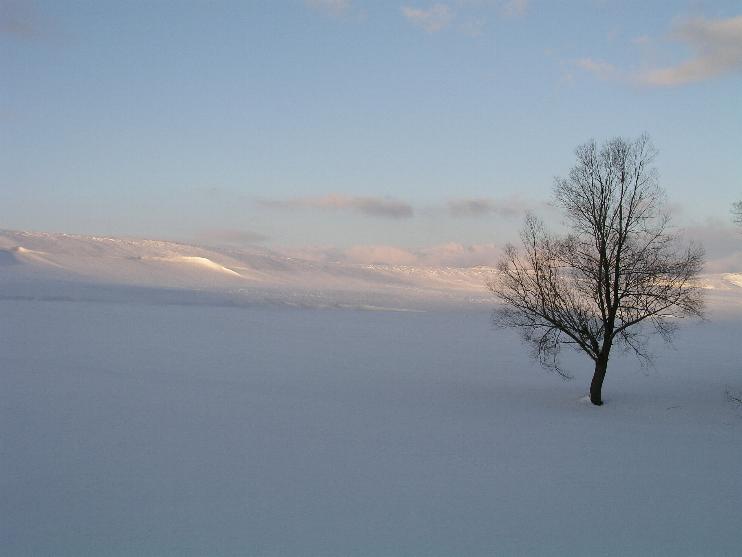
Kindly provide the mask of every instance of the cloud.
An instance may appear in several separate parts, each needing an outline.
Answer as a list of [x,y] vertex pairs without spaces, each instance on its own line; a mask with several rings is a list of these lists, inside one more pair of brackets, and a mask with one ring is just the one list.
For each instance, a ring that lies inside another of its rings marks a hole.
[[345,253],[346,261],[354,263],[365,264],[413,265],[419,263],[417,255],[405,249],[392,246],[378,245],[351,246]]
[[211,244],[234,246],[241,246],[264,242],[270,238],[262,234],[252,231],[236,229],[211,229],[201,232],[198,236],[198,240]]
[[313,262],[325,263],[346,261],[345,254],[342,249],[334,246],[302,246],[300,247],[285,247],[273,248],[279,253],[284,256],[295,259],[300,259]]
[[[575,65],[601,79],[632,81],[651,86],[660,87],[675,86],[702,81],[726,74],[738,72],[742,73],[742,15],[730,18],[711,20],[696,18],[684,21],[675,25],[671,36],[675,41],[685,43],[695,52],[694,56],[673,66],[636,72],[621,71],[608,62],[587,57],[576,60]],[[651,39],[646,36],[638,36],[630,40],[632,44],[640,46],[651,43]]]
[[511,17],[519,17],[525,15],[528,9],[528,0],[508,0],[503,3],[502,7],[502,11],[504,15]]
[[14,0],[0,0],[0,34],[22,39],[32,39],[43,34],[43,31],[41,27],[39,15],[31,3]]
[[351,210],[369,216],[400,219],[413,217],[414,211],[412,206],[405,202],[385,197],[357,197],[338,194],[329,194],[324,196],[297,198],[282,200],[260,199],[257,203],[263,207],[279,209],[311,208],[329,210]]
[[481,37],[484,33],[487,26],[487,21],[494,11],[507,18],[520,17],[525,15],[529,7],[529,0],[452,0],[446,3],[438,2],[433,4],[426,8],[409,6],[405,5],[401,7],[402,14],[408,21],[430,33],[435,33],[443,30],[451,26],[455,19],[457,23],[455,29],[459,32],[473,38]]
[[675,40],[685,43],[695,52],[695,56],[674,66],[648,70],[637,75],[638,81],[651,86],[674,86],[701,81],[729,73],[742,72],[742,15],[730,18],[710,20],[699,18],[687,20],[675,26],[672,36]]
[[601,79],[612,79],[618,77],[619,74],[616,68],[611,64],[607,62],[593,59],[588,57],[589,58],[582,58],[575,61],[576,66],[592,74]]
[[742,272],[742,232],[739,227],[735,227],[730,221],[710,218],[701,223],[692,224],[681,229],[681,236],[684,240],[697,242],[704,246],[706,252],[707,262],[704,271],[712,273],[723,272]]
[[423,29],[429,33],[434,33],[442,30],[448,26],[454,18],[454,14],[446,4],[437,3],[426,9],[403,6],[401,9],[403,15],[413,24]]
[[305,4],[311,8],[324,14],[338,17],[346,14],[350,11],[351,5],[351,0],[305,0]]
[[482,265],[487,266],[494,266],[502,252],[501,248],[495,244],[483,244],[465,245],[455,242],[449,242],[421,250],[420,257],[424,264],[434,266],[467,267],[478,266]]
[[458,218],[467,217],[482,217],[490,215],[495,215],[503,217],[512,217],[521,214],[527,210],[528,206],[523,200],[516,198],[511,198],[500,200],[489,198],[462,198],[447,201],[447,209],[450,216]]

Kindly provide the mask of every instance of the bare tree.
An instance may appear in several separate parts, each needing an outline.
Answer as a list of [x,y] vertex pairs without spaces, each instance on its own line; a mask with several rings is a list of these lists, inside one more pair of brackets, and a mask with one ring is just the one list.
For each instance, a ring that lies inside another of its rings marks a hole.
[[[732,215],[732,219],[735,224],[742,229],[742,200],[733,203],[731,210]],[[734,392],[728,388],[726,392],[729,401],[733,403],[738,405],[742,405],[742,392]]]
[[738,201],[733,203],[731,211],[732,213],[733,222],[742,228],[742,201]]
[[647,333],[654,332],[669,340],[676,327],[677,317],[702,315],[702,292],[695,281],[703,265],[703,250],[695,245],[681,247],[677,238],[669,229],[669,215],[665,212],[664,193],[658,184],[656,171],[652,166],[656,152],[647,135],[632,141],[616,138],[598,147],[593,140],[576,149],[577,162],[566,178],[557,178],[555,182],[555,201],[565,212],[570,231],[567,235],[551,235],[537,218],[528,215],[521,235],[522,250],[508,244],[498,266],[497,278],[487,285],[504,304],[494,312],[498,325],[518,328],[526,340],[533,344],[535,354],[541,363],[568,377],[559,366],[558,357],[561,345],[567,344],[587,354],[596,365],[590,388],[590,399],[594,405],[602,405],[601,391],[612,347],[617,343],[642,358],[649,358],[646,348]]

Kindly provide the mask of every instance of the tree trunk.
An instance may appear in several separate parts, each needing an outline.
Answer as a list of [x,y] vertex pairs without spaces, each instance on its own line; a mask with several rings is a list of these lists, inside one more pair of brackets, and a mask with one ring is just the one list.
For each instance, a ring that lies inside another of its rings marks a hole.
[[603,404],[601,394],[603,382],[607,371],[608,358],[601,355],[596,362],[594,375],[591,382],[590,389],[590,399],[593,404],[599,406]]

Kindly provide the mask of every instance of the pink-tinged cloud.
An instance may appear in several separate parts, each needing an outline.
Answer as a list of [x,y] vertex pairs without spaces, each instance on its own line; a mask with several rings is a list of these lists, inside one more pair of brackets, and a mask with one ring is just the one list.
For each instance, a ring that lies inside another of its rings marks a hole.
[[[575,65],[600,79],[609,80],[633,81],[645,85],[659,87],[675,86],[702,81],[726,74],[735,73],[742,73],[742,15],[725,19],[708,20],[703,18],[694,18],[675,25],[671,36],[675,41],[685,43],[696,55],[677,64],[662,68],[654,68],[639,72],[622,71],[608,62],[587,57],[576,60]],[[651,41],[650,37],[640,36],[630,40],[634,45],[644,45]]]
[[392,246],[376,245],[364,245],[349,248],[345,253],[346,261],[354,263],[365,264],[409,265],[415,265],[419,263],[418,257],[413,253],[405,249]]
[[413,24],[423,29],[429,33],[434,33],[442,30],[448,26],[454,19],[454,15],[447,4],[437,3],[426,9],[404,6],[401,9],[403,16]]
[[454,242],[447,243],[420,250],[420,259],[424,264],[432,266],[457,267],[494,266],[501,253],[501,248],[495,244],[482,244],[466,245]]
[[304,246],[302,247],[291,247],[277,248],[277,251],[282,255],[289,258],[303,260],[320,263],[341,262],[347,260],[344,251],[340,248],[332,246]]
[[502,11],[504,15],[511,17],[517,17],[525,15],[528,9],[529,0],[506,0],[502,6]]
[[708,20],[703,18],[695,18],[676,25],[672,35],[674,39],[687,45],[695,52],[695,56],[676,65],[643,72],[636,77],[642,83],[653,86],[675,86],[705,80],[725,74],[742,72],[742,15],[725,19]]
[[328,210],[351,210],[369,216],[398,219],[413,217],[414,211],[411,205],[405,202],[385,197],[365,197],[349,196],[341,194],[329,194],[324,196],[296,198],[281,200],[261,199],[256,202],[261,206],[276,209],[291,209],[304,208]]

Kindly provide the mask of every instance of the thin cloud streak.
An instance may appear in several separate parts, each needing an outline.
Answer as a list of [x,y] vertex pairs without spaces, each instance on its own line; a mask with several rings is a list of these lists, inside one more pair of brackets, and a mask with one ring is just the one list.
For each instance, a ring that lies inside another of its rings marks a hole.
[[462,218],[483,217],[491,215],[495,215],[503,217],[513,217],[523,213],[528,209],[527,204],[522,200],[515,198],[497,200],[492,198],[462,198],[447,201],[447,209],[450,216],[456,218]]
[[503,14],[510,17],[519,17],[525,15],[528,9],[529,0],[509,0],[503,3],[502,10]]
[[502,253],[502,247],[494,243],[480,244],[471,244],[467,245],[456,242],[449,242],[420,250],[419,253],[420,259],[425,265],[436,266],[463,267],[486,266],[494,266]]
[[426,8],[406,5],[401,7],[402,14],[409,22],[431,34],[439,32],[448,28],[456,21],[460,22],[456,27],[457,31],[465,35],[476,38],[482,36],[487,23],[486,14],[493,9],[506,18],[515,18],[525,16],[529,7],[529,0],[457,0],[449,3],[435,3]]
[[453,21],[454,15],[449,6],[445,4],[437,3],[426,9],[404,6],[400,9],[405,18],[413,24],[423,29],[429,33],[435,33],[444,29]]
[[351,247],[345,251],[344,255],[347,262],[362,264],[403,265],[415,265],[420,262],[417,255],[405,249],[392,246],[380,245],[360,245]]
[[618,70],[611,64],[607,62],[586,57],[587,58],[582,58],[575,61],[575,65],[599,78],[604,80],[618,78],[619,74]]
[[316,11],[329,15],[337,17],[347,14],[350,10],[351,6],[351,0],[305,0],[305,4]]
[[297,198],[283,200],[265,199],[257,200],[258,205],[266,208],[279,209],[297,209],[304,208],[330,210],[351,210],[368,216],[397,219],[411,218],[414,214],[413,206],[405,202],[385,197],[357,197],[338,194],[329,194],[324,196]]

